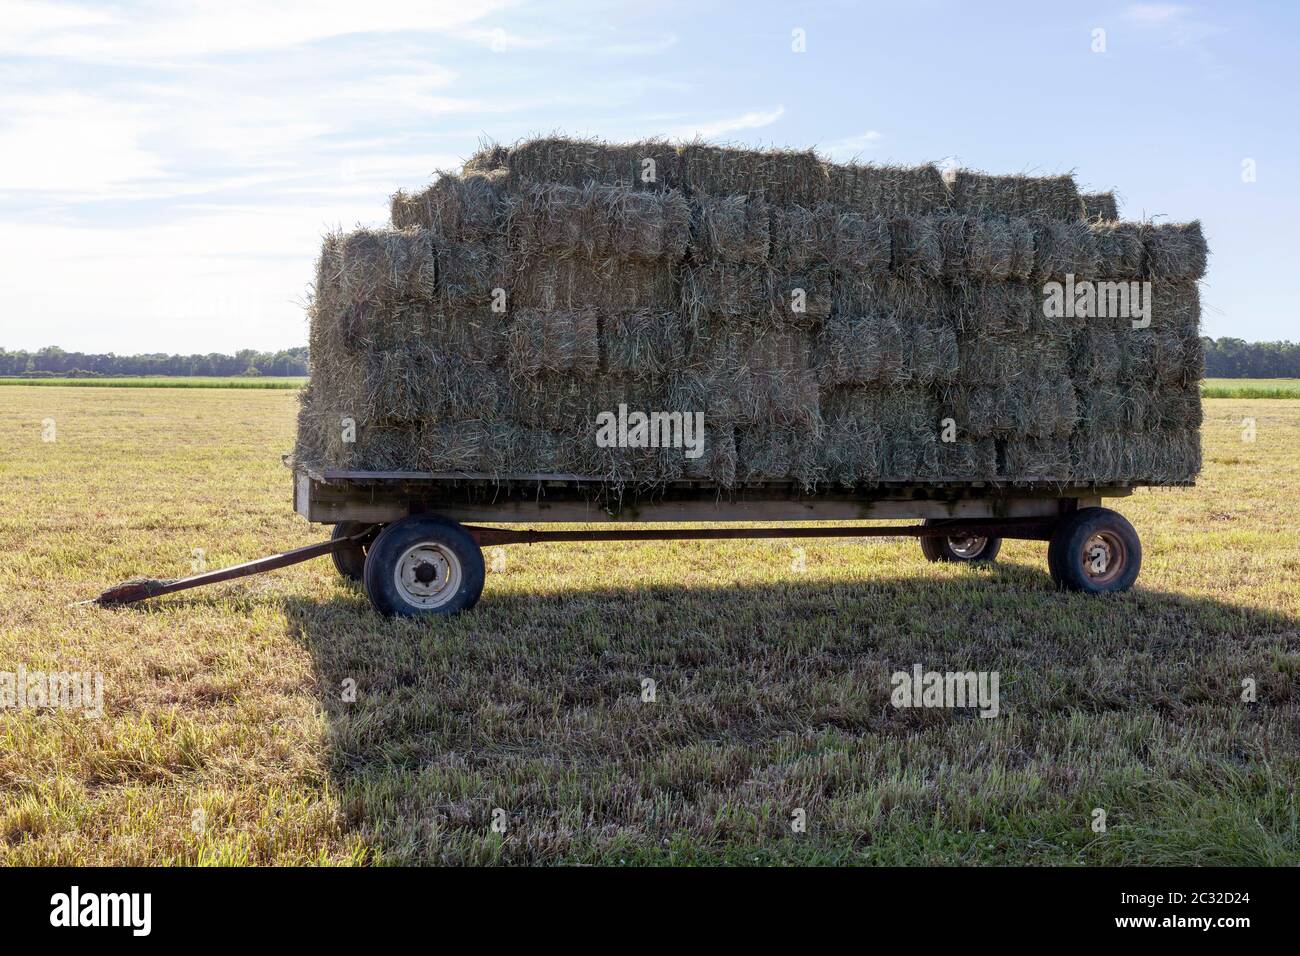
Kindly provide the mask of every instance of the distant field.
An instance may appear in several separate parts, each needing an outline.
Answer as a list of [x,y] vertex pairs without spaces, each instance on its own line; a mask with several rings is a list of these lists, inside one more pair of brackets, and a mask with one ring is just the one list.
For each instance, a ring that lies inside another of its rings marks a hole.
[[[1300,413],[1300,401],[1207,400],[1204,471],[1194,489],[1145,490],[1113,503],[1138,527],[1146,554],[1136,589],[1103,599],[1053,591],[1041,542],[1009,541],[990,568],[927,564],[915,541],[564,543],[500,549],[478,609],[453,621],[383,621],[325,559],[120,610],[68,605],[132,575],[189,575],[197,554],[213,569],[323,539],[326,532],[293,514],[291,477],[279,458],[293,443],[297,396],[286,391],[9,388],[0,400],[0,428],[10,438],[0,462],[0,670],[102,672],[103,715],[0,707],[0,864],[597,863],[1300,864]],[[898,710],[890,705],[890,673],[913,666],[999,671],[1002,709],[995,720],[958,710]],[[1106,811],[1106,832],[1092,830],[1097,809]],[[642,700],[647,677],[657,684],[655,700]]]
[[[191,377],[143,376],[139,377],[29,379],[17,377],[0,377],[0,385],[149,388],[225,388],[248,389],[299,389],[308,381],[306,376],[267,377],[261,378],[195,376]],[[1202,395],[1208,398],[1300,399],[1300,379],[1290,378],[1264,379],[1241,379],[1211,378],[1202,382]]]
[[1202,381],[1202,395],[1206,398],[1234,398],[1293,399],[1300,398],[1300,378],[1249,379],[1208,378]]
[[100,387],[151,388],[228,388],[251,389],[298,389],[307,382],[307,376],[260,377],[220,376],[138,376],[133,377],[75,378],[44,378],[0,377],[0,385]]

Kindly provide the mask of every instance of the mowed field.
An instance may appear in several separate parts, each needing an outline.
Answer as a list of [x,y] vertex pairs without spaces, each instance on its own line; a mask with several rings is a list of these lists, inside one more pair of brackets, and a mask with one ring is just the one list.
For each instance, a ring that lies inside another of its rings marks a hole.
[[[25,864],[608,863],[1300,864],[1300,824],[1294,791],[1300,768],[1300,401],[1207,400],[1204,473],[1197,489],[1143,491],[1117,504],[1143,535],[1145,567],[1133,593],[1099,600],[1051,591],[1042,543],[1008,542],[994,568],[927,565],[913,540],[701,543],[569,544],[509,548],[473,614],[438,622],[382,621],[325,560],[124,609],[69,605],[130,576],[189,574],[196,548],[214,568],[322,539],[324,532],[292,514],[289,474],[278,457],[292,445],[296,395],[286,390],[10,387],[0,389],[0,670],[102,672],[103,716],[52,710],[0,709],[0,861]],[[927,670],[998,671],[1002,709],[990,720],[971,710],[904,710],[890,706],[890,675],[920,662]],[[655,701],[642,701],[644,679],[656,682]],[[1244,418],[1254,419],[1254,442],[1243,441]]]

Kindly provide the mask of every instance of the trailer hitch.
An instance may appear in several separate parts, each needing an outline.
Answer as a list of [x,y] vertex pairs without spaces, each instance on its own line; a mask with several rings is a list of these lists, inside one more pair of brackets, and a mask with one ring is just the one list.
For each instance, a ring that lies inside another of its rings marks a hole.
[[353,534],[310,545],[225,568],[177,579],[135,578],[109,588],[93,599],[74,603],[79,605],[94,604],[105,606],[125,605],[184,590],[278,569],[328,554],[344,544],[363,541],[373,534],[374,528],[367,525]]

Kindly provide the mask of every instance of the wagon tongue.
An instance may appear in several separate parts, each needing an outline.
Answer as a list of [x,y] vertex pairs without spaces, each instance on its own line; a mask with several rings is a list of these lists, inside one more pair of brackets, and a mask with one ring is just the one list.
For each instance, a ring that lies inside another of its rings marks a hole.
[[147,578],[132,579],[107,589],[90,602],[102,605],[128,604],[143,600],[163,593],[170,581]]

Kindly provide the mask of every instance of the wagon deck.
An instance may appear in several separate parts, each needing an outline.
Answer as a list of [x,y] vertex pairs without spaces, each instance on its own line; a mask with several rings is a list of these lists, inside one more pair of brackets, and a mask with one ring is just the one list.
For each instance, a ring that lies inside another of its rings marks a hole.
[[809,494],[796,482],[742,482],[725,491],[708,481],[680,480],[641,489],[629,485],[615,491],[604,479],[570,474],[546,473],[503,475],[461,472],[371,471],[300,468],[295,471],[295,510],[309,521],[327,523],[346,521],[388,523],[412,514],[435,513],[454,520],[499,523],[538,522],[622,522],[833,521],[906,518],[950,519],[1041,517],[1131,494],[1135,485],[1025,481],[997,483],[961,481],[883,482],[851,489],[833,488]]

